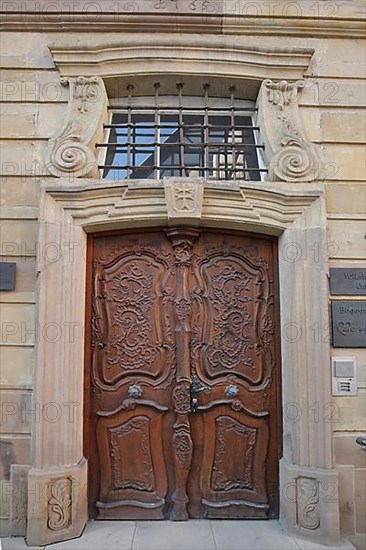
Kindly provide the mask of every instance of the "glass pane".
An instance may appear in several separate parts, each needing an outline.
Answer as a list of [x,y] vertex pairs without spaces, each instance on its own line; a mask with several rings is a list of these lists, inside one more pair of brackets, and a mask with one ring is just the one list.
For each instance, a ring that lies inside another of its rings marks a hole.
[[241,179],[250,180],[261,180],[255,139],[251,118],[238,111],[229,109],[224,112],[212,111],[203,109],[195,112],[188,109],[162,109],[151,110],[132,107],[124,113],[114,113],[104,165],[104,177],[113,179],[130,178],[148,178],[172,176],[202,176],[207,178],[223,180]]

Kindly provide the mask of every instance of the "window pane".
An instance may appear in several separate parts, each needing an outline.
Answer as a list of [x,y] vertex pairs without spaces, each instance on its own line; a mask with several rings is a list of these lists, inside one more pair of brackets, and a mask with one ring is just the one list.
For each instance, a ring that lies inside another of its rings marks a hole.
[[261,145],[256,144],[255,133],[251,117],[237,107],[224,110],[213,110],[207,107],[199,109],[179,108],[151,108],[131,107],[113,115],[108,144],[105,144],[106,150],[103,175],[107,178],[117,179],[126,178],[138,179],[149,178],[160,178],[168,176],[201,176],[208,179],[231,180],[235,179],[260,180],[261,169],[259,167],[257,152]]

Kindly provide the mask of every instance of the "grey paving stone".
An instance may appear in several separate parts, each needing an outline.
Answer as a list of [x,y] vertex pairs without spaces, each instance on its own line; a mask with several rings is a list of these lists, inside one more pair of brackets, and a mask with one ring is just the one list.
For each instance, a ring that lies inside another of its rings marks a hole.
[[286,535],[277,521],[245,521],[224,520],[211,522],[217,550],[300,550],[293,538]]
[[223,520],[211,521],[191,520],[187,522],[164,522],[102,521],[89,522],[81,538],[42,547],[28,547],[22,537],[1,538],[2,550],[58,550],[196,550],[324,550],[352,550],[365,547],[354,545],[348,541],[344,541],[338,546],[333,547],[325,546],[303,539],[291,537],[286,535],[277,521],[231,521]]
[[2,538],[0,548],[2,548],[2,550],[41,550],[45,547],[36,546],[38,547],[31,546],[27,546],[25,541],[23,537],[10,537],[8,538]]
[[130,550],[132,546],[132,542],[135,529],[135,522],[131,521],[94,521],[87,524],[83,534],[80,538],[45,546],[47,550]]
[[340,545],[334,546],[327,546],[318,544],[307,540],[296,538],[295,540],[300,550],[355,550],[355,546],[351,542],[347,541],[343,541]]
[[173,522],[169,521],[157,522],[138,522],[137,525],[132,550],[216,550],[215,544],[209,521],[191,520],[187,522]]
[[349,537],[349,539],[350,541],[357,550],[364,550],[366,547],[366,534],[357,534],[359,535],[354,535]]

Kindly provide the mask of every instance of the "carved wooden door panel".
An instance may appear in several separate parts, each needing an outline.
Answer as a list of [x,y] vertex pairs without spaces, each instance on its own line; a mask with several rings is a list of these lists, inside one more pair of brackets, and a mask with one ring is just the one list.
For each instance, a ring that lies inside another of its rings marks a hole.
[[176,369],[173,315],[174,258],[169,242],[158,232],[116,236],[94,238],[92,286],[91,369],[89,467],[90,476],[89,495],[93,511],[97,511],[100,518],[161,518],[166,504],[168,481],[164,445],[164,434],[168,429],[171,413],[171,397]]
[[188,484],[190,517],[204,517],[259,518],[276,517],[278,512],[277,492],[278,478],[277,468],[278,460],[278,352],[275,339],[276,309],[275,302],[278,298],[275,261],[275,241],[270,238],[258,238],[233,234],[220,234],[205,231],[195,245],[192,275],[192,308],[191,375],[199,380],[198,385],[208,390],[198,392],[197,414],[192,413],[191,426],[195,452]]
[[190,517],[276,517],[278,509],[277,495],[278,437],[278,352],[274,336],[276,320],[275,303],[277,298],[275,254],[275,239],[186,228],[173,228],[93,238],[90,256],[94,261],[90,276],[90,342],[87,346],[86,379],[90,381],[88,415],[85,422],[86,446],[89,463],[89,497],[91,514],[100,518],[168,518],[180,520]]

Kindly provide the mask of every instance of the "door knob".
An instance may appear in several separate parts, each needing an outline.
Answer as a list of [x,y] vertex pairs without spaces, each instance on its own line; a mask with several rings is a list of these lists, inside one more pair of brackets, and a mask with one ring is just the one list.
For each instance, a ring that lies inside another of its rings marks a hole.
[[134,399],[141,397],[143,393],[143,390],[140,385],[134,384],[133,384],[128,387],[128,395],[132,398],[136,398]]
[[209,386],[202,384],[198,377],[194,374],[191,379],[190,391],[191,397],[191,411],[193,412],[197,412],[198,410],[198,393],[202,391],[206,393],[210,393],[211,392],[211,388]]
[[225,394],[229,397],[235,397],[238,395],[239,391],[238,387],[236,385],[232,384],[229,385],[225,387]]

